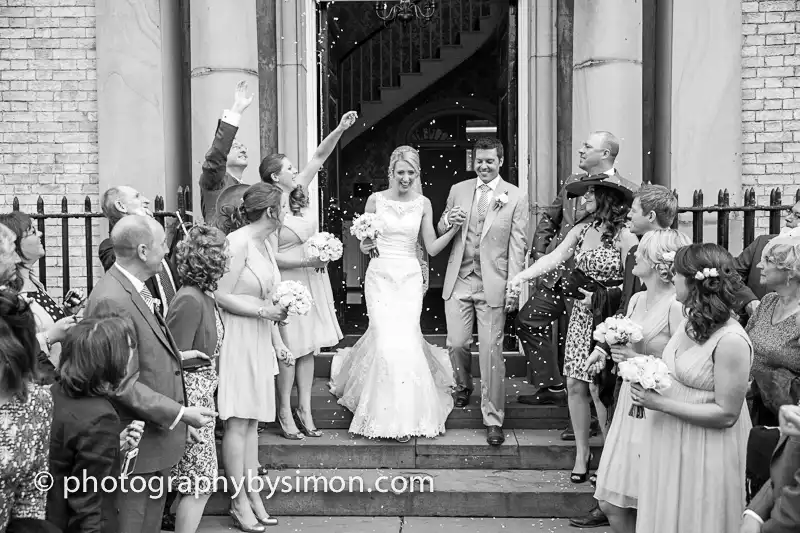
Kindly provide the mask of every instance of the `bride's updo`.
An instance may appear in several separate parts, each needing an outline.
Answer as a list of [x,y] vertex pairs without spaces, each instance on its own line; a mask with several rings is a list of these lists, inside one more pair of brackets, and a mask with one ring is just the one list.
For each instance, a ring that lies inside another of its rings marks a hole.
[[404,161],[414,168],[417,174],[417,179],[421,179],[421,168],[419,154],[417,150],[410,146],[405,145],[396,148],[391,155],[388,170],[388,177],[391,182],[394,178],[394,171],[396,164],[400,161]]

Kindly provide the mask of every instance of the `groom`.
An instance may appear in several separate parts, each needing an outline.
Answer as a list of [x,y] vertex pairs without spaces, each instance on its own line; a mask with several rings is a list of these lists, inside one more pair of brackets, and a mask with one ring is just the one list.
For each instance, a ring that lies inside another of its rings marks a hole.
[[445,211],[438,225],[439,234],[446,232],[452,225],[460,225],[460,233],[454,237],[443,287],[447,328],[447,343],[456,378],[455,407],[464,407],[468,405],[472,391],[471,350],[473,327],[477,314],[480,371],[481,375],[481,410],[484,424],[487,428],[487,443],[499,447],[504,441],[503,426],[505,394],[505,367],[502,350],[506,312],[515,309],[517,300],[506,295],[506,282],[522,270],[526,244],[525,238],[528,216],[528,201],[517,187],[503,180],[498,174],[503,163],[504,147],[497,139],[482,138],[476,142],[473,149],[474,169],[478,177],[455,184],[450,190]]

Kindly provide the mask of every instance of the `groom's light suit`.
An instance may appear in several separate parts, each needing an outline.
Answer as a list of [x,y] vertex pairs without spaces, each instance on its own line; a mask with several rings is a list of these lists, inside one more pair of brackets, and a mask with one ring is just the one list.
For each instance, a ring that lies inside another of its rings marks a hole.
[[505,297],[507,281],[522,270],[526,245],[526,230],[528,218],[528,201],[519,189],[498,177],[488,185],[486,211],[481,217],[481,181],[478,177],[452,185],[448,198],[446,209],[438,225],[439,233],[445,232],[449,226],[447,219],[450,210],[456,205],[467,211],[467,217],[453,242],[443,287],[447,328],[447,343],[455,373],[458,390],[472,389],[471,352],[473,325],[477,314],[481,387],[481,409],[485,426],[502,426],[504,418],[505,388],[505,367],[502,352],[503,333],[505,321]]

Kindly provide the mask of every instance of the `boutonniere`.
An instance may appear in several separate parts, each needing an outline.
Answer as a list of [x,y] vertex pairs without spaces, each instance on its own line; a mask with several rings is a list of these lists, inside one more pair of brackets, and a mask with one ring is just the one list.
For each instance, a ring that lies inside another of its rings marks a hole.
[[494,199],[494,207],[495,209],[499,209],[501,208],[509,202],[509,198],[506,192],[504,192]]
[[160,299],[153,298],[152,301],[154,311],[161,313],[162,305],[162,303]]

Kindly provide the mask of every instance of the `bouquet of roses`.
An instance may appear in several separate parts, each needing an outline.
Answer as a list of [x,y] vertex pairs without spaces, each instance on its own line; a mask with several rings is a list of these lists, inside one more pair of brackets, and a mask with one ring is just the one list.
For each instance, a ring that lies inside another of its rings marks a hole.
[[598,342],[605,343],[609,345],[625,345],[641,341],[643,337],[642,328],[627,317],[620,315],[607,318],[602,324],[598,325],[593,334],[593,338]]
[[[310,257],[319,259],[324,262],[335,261],[341,259],[343,252],[343,246],[341,241],[332,234],[327,232],[319,232],[307,240],[307,252]],[[323,268],[317,268],[316,271],[323,271]]]
[[[278,284],[273,295],[273,302],[286,308],[289,315],[306,315],[310,310],[313,300],[307,288],[301,283],[291,280],[285,280]],[[285,326],[285,323],[280,324]]]
[[[374,213],[365,213],[354,218],[350,231],[352,235],[356,237],[359,241],[363,241],[368,238],[374,240],[383,230],[383,224],[380,218]],[[375,248],[370,251],[370,258],[379,257],[378,249]]]
[[[639,384],[642,388],[660,393],[671,386],[672,380],[667,365],[661,359],[648,355],[643,356],[637,356],[619,363],[619,376],[626,381]],[[639,419],[645,418],[645,413],[644,408],[640,405],[633,405],[628,415]]]

